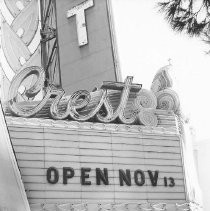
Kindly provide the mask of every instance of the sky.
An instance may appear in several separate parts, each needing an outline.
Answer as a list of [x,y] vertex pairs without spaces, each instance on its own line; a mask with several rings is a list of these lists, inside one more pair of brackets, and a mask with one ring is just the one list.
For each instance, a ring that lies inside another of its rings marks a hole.
[[[164,18],[163,14],[160,14],[156,5],[157,0],[112,0],[115,26],[122,75],[124,80],[128,76],[134,76],[134,82],[141,83],[143,88],[150,89],[153,78],[156,72],[162,67],[169,64],[169,59],[171,59],[172,66],[171,70],[171,74],[174,80],[174,89],[179,94],[182,110],[185,116],[189,117],[191,126],[194,128],[197,140],[210,139],[210,127],[208,122],[210,119],[210,99],[209,95],[210,61],[210,55],[206,55],[204,52],[210,50],[210,46],[205,45],[199,38],[191,38],[187,35],[174,32]],[[7,14],[8,22],[12,20]],[[2,1],[0,0],[1,9],[3,8]]]
[[168,64],[170,58],[172,66],[170,73],[174,81],[174,90],[179,94],[182,110],[185,116],[189,118],[191,126],[194,128],[197,141],[208,139],[210,140],[210,97],[209,93],[210,75],[210,55],[206,55],[205,51],[209,51],[210,47],[205,44],[198,38],[192,38],[182,33],[174,32],[164,18],[163,14],[160,14],[156,5],[157,0],[112,0],[118,48],[123,79],[129,75],[134,76],[134,82],[142,83],[143,87],[149,89],[151,85],[154,76],[158,69]]

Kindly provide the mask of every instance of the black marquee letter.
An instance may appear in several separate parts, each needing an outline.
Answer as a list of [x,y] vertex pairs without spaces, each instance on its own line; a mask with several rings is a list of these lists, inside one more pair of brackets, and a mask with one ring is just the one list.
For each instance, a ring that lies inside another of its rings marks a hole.
[[164,177],[164,186],[167,187],[168,186],[167,181],[167,177]]
[[[47,169],[47,181],[51,184],[56,184],[58,182],[59,178],[59,174],[58,170],[54,167],[51,167]],[[54,174],[54,178],[52,178],[52,171]]]
[[98,185],[102,184],[101,183],[102,180],[105,185],[109,185],[108,176],[108,172],[107,168],[104,168],[104,172],[101,172],[103,171],[99,168],[96,168],[96,184]]
[[70,178],[74,177],[74,175],[75,173],[73,168],[69,167],[63,167],[63,184],[67,184],[67,179]]
[[148,171],[149,176],[152,186],[157,186],[158,177],[159,171],[155,171],[154,175],[153,176],[153,172],[149,170]]
[[168,178],[170,181],[169,187],[174,187],[175,185],[175,183],[174,178],[170,177]]
[[89,174],[86,174],[86,172],[90,172],[91,170],[91,168],[81,168],[81,184],[84,185],[91,185],[91,181],[87,181],[84,179],[89,178]]
[[125,182],[127,186],[131,186],[131,177],[130,170],[128,169],[126,169],[126,173],[121,169],[120,168],[119,173],[120,186],[123,186],[124,185],[123,180]]
[[[143,186],[145,182],[145,176],[143,171],[141,170],[136,170],[134,173],[134,178],[136,185],[141,186]],[[138,175],[140,175],[141,179],[139,182]]]

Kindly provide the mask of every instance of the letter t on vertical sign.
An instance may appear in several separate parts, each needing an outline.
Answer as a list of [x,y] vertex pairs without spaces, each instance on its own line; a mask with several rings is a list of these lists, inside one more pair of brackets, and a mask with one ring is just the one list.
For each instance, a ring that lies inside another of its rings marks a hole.
[[87,31],[85,15],[85,10],[93,6],[94,4],[93,0],[88,0],[78,5],[67,11],[67,18],[69,18],[75,15],[76,16],[77,34],[78,38],[78,42],[79,46],[83,46],[87,44],[88,42]]

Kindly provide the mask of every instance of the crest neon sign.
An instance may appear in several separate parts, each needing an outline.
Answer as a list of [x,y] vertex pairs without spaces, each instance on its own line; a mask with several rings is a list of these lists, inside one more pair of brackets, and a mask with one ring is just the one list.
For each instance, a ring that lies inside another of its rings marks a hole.
[[[9,93],[9,109],[16,115],[24,117],[31,117],[35,115],[47,106],[51,117],[58,120],[69,119],[79,121],[96,121],[106,123],[116,122],[126,124],[142,124],[146,126],[157,126],[158,120],[155,111],[156,109],[171,110],[175,112],[179,109],[179,100],[177,95],[173,90],[166,88],[162,88],[160,84],[166,76],[156,76],[152,86],[152,91],[142,89],[141,84],[132,84],[133,77],[129,76],[125,79],[125,82],[112,82],[108,81],[103,83],[100,89],[94,92],[89,92],[85,90],[81,90],[77,91],[68,97],[63,96],[65,93],[63,89],[50,85],[46,88],[44,88],[44,96],[41,101],[37,101],[37,103],[34,107],[34,98],[43,90],[45,78],[44,70],[40,67],[32,66],[33,67],[26,68],[13,78]],[[35,75],[37,79],[33,86],[20,93],[21,84],[31,75]],[[19,102],[19,98],[25,99],[26,103]],[[164,81],[164,86],[167,85]]]

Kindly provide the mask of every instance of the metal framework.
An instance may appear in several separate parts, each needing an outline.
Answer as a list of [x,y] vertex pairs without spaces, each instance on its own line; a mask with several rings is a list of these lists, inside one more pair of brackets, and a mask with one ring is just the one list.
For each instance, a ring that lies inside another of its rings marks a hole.
[[45,81],[45,86],[51,85],[55,85],[57,87],[61,87],[60,63],[59,58],[58,41],[57,36],[57,32],[56,11],[56,0],[40,0],[41,22],[41,55],[42,67],[44,67],[46,80]]

